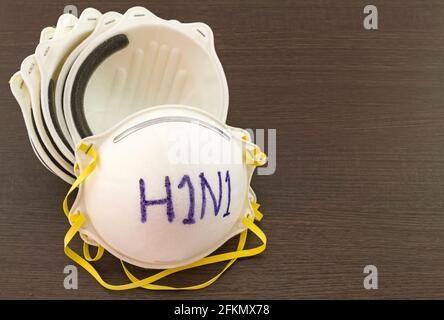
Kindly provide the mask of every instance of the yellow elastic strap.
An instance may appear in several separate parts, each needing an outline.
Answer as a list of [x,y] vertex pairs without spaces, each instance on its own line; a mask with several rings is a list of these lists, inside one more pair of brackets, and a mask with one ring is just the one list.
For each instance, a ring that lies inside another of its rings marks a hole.
[[89,250],[89,246],[85,241],[83,244],[83,253],[86,260],[91,262],[92,261],[97,261],[101,259],[104,253],[104,249],[103,247],[99,245],[97,248],[97,252],[95,257],[93,259],[91,256]]
[[[70,218],[72,225],[65,236],[64,243],[64,248],[65,254],[75,262],[84,268],[88,272],[104,287],[111,290],[126,290],[140,287],[153,290],[194,290],[206,287],[218,279],[234,262],[238,258],[254,256],[264,251],[266,247],[266,237],[262,230],[249,219],[245,218],[243,221],[247,228],[253,232],[262,242],[262,244],[252,249],[242,249],[245,243],[246,237],[246,231],[241,233],[240,239],[237,251],[230,252],[207,257],[200,260],[194,263],[181,267],[164,270],[156,274],[140,280],[131,275],[132,282],[120,285],[113,285],[105,282],[95,268],[86,260],[79,255],[70,248],[69,244],[86,220],[85,216],[81,213],[71,214]],[[231,260],[223,270],[217,275],[204,283],[190,287],[178,288],[165,286],[153,285],[151,283],[159,280],[171,274],[184,270],[218,262],[226,261]],[[125,266],[122,264],[125,270],[129,273]]]
[[257,145],[253,150],[249,151],[247,150],[245,153],[245,160],[247,164],[255,166],[261,166],[265,164],[267,160],[267,157],[265,153],[261,151],[261,150]]
[[80,167],[78,163],[76,161],[74,164],[74,171],[77,175],[80,169]]
[[251,205],[253,209],[254,215],[256,220],[261,221],[263,217],[263,214],[258,210],[260,206],[260,204],[256,202],[252,202]]
[[89,146],[85,144],[81,143],[78,148],[78,149],[86,154],[91,156],[93,159],[92,161],[79,176],[72,185],[64,199],[63,204],[63,211],[68,218],[69,214],[68,201],[70,195],[88,176],[93,172],[96,167],[97,161],[97,154],[95,150],[91,145]]
[[[65,215],[69,216],[69,211],[67,202],[70,194],[90,175],[95,168],[97,159],[97,154],[94,148],[92,148],[92,145],[88,145],[81,143],[77,149],[89,155],[94,159],[76,180],[68,192],[65,198],[63,203],[63,207]],[[89,261],[96,261],[100,260],[104,253],[104,249],[102,246],[98,246],[96,257],[92,258],[89,251],[89,246],[85,241],[83,245],[83,249],[84,257]],[[75,172],[78,173],[80,169],[78,162],[75,162],[74,167]]]
[[[145,289],[158,290],[195,290],[204,288],[210,285],[216,281],[237,259],[236,258],[229,261],[228,263],[217,275],[205,282],[200,284],[186,287],[182,287],[180,288],[161,285],[157,285],[151,284],[141,287]],[[154,276],[157,276],[155,280],[156,281],[171,274],[187,269],[198,267],[198,266],[193,264],[178,268],[170,269],[165,270]],[[124,271],[128,278],[134,283],[140,280],[131,274],[129,270],[126,267],[123,261],[121,259],[121,263]],[[247,232],[246,230],[241,233],[237,250],[242,250],[244,246],[246,241]],[[209,263],[214,263],[213,261]]]

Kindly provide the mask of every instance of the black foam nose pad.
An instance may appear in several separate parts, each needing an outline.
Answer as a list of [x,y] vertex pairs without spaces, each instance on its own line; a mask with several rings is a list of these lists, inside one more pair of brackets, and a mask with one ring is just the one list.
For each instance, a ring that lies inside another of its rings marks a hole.
[[129,43],[127,36],[123,34],[119,34],[108,39],[94,49],[83,62],[79,68],[79,69],[73,83],[71,95],[71,109],[73,120],[81,137],[82,138],[93,135],[85,115],[84,104],[84,96],[88,82],[94,72],[100,64],[110,56],[120,50],[126,47]]

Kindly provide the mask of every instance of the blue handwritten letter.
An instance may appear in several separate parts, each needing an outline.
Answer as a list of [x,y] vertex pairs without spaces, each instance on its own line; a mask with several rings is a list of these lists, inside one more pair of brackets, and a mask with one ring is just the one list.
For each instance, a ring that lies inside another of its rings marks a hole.
[[190,178],[189,175],[184,175],[180,182],[178,186],[179,189],[183,188],[186,184],[188,185],[189,193],[189,197],[190,203],[187,218],[183,219],[183,224],[194,224],[195,222],[194,215],[195,207],[195,203],[194,188]]
[[230,209],[231,197],[231,183],[229,171],[227,169],[225,181],[227,183],[228,187],[228,202],[227,206],[226,211],[223,216],[224,217],[228,216],[230,214],[229,207]]
[[208,190],[212,199],[213,203],[214,213],[217,216],[220,210],[222,197],[222,182],[221,175],[220,171],[218,171],[219,185],[219,194],[218,201],[217,201],[212,189],[207,180],[205,177],[203,172],[199,175],[201,183],[202,199],[201,216],[202,220],[205,214],[206,204],[206,190]]
[[145,223],[147,219],[147,207],[155,205],[166,205],[168,221],[171,222],[173,221],[175,216],[174,211],[171,190],[171,186],[169,176],[165,176],[165,182],[166,198],[154,200],[146,200],[145,187],[145,181],[142,179],[139,180],[140,196],[141,220],[142,223]]

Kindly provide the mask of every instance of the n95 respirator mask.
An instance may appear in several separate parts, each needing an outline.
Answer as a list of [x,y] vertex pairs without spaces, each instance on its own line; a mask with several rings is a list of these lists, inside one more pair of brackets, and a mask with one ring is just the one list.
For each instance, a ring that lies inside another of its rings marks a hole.
[[[217,262],[259,253],[265,248],[265,236],[252,221],[260,216],[255,196],[249,185],[255,167],[265,163],[266,157],[251,141],[246,130],[229,127],[202,110],[182,105],[169,105],[144,110],[129,117],[105,133],[83,139],[80,143],[76,155],[78,178],[69,192],[79,187],[77,196],[70,210],[65,199],[64,207],[72,225],[68,234],[71,238],[77,230],[86,243],[104,249],[123,261],[144,268],[177,270],[198,265],[200,261],[218,248],[230,238],[249,229],[255,231],[264,243],[257,251],[240,250],[225,257]],[[144,286],[139,281],[135,286]]]
[[173,20],[163,20],[144,8],[135,7],[130,9],[121,17],[113,17],[114,26],[101,32],[95,33],[84,42],[81,50],[68,59],[71,65],[68,74],[65,69],[59,81],[64,83],[63,95],[57,94],[55,100],[62,104],[65,119],[74,145],[82,138],[100,133],[114,125],[129,115],[148,107],[167,104],[189,105],[203,109],[222,121],[226,120],[228,108],[228,88],[223,70],[215,51],[212,30],[204,23],[183,23]]
[[[37,157],[47,169],[71,185],[62,205],[70,225],[64,240],[65,254],[79,264],[103,286],[112,290],[125,290],[139,287],[152,290],[199,289],[210,285],[239,258],[254,256],[265,250],[267,237],[254,222],[262,218],[256,196],[250,184],[254,169],[266,163],[266,156],[254,142],[246,130],[226,125],[229,101],[227,81],[221,64],[216,54],[212,30],[203,22],[186,23],[159,18],[144,7],[132,7],[123,14],[111,11],[103,14],[92,7],[85,9],[78,18],[70,14],[61,14],[55,27],[47,27],[42,30],[34,53],[26,57],[10,81],[10,88],[20,107],[31,145]],[[218,274],[204,283],[180,288],[156,284],[163,278],[179,271],[225,261],[226,265]],[[101,258],[105,250],[120,260],[129,283],[118,285],[106,283],[92,264]],[[126,264],[148,269],[164,269],[144,279],[138,279],[131,273]],[[239,242],[236,251],[214,254],[223,244],[238,234]],[[254,233],[262,243],[258,246],[245,250],[247,231]],[[76,253],[69,245],[78,233],[83,241],[83,256]],[[74,202],[69,206],[70,196],[78,189]],[[90,256],[90,247],[98,248],[95,257]]]
[[101,13],[94,8],[86,8],[78,19],[70,14],[64,14],[59,18],[56,28],[46,28],[42,30],[39,44],[35,47],[35,54],[30,55],[22,62],[20,73],[30,95],[33,128],[27,125],[28,133],[36,131],[36,137],[50,161],[45,161],[45,167],[70,184],[74,179],[73,165],[75,160],[74,151],[76,145],[83,138],[103,132],[128,116],[145,108],[168,104],[190,105],[205,110],[224,122],[228,111],[228,87],[224,72],[216,54],[212,30],[205,23],[182,23],[176,20],[164,20],[143,7],[132,7],[123,14],[115,12]]

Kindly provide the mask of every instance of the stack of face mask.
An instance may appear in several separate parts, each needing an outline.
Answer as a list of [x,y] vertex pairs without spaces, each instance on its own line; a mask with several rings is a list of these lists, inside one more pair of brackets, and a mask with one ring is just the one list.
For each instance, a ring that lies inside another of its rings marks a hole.
[[[56,26],[43,29],[35,53],[24,60],[19,71],[10,80],[11,89],[21,109],[32,147],[38,158],[48,170],[72,185],[63,203],[63,207],[71,227],[65,237],[65,253],[84,268],[106,288],[120,290],[138,287],[161,290],[204,288],[214,282],[236,259],[256,255],[265,249],[266,237],[254,222],[262,218],[250,181],[255,167],[265,163],[266,157],[252,141],[248,131],[225,125],[228,109],[228,89],[224,72],[215,52],[212,30],[204,23],[181,23],[175,20],[163,20],[144,8],[134,6],[124,14],[109,12],[102,14],[91,7],[83,11],[79,18],[69,14],[61,15]],[[175,272],[227,260],[225,268],[206,283],[181,288],[158,285],[157,281]],[[121,260],[123,269],[130,280],[129,284],[111,285],[103,280],[90,262],[100,259],[105,249]],[[124,262],[141,267],[166,270],[141,280],[132,275]],[[229,239],[240,233],[237,251],[208,256]],[[84,258],[70,249],[69,244],[78,231],[84,242]],[[244,250],[247,230],[251,230],[263,242],[260,246]],[[68,209],[68,197],[78,187],[79,191],[72,206]],[[89,244],[98,247],[96,257],[90,257]]]

